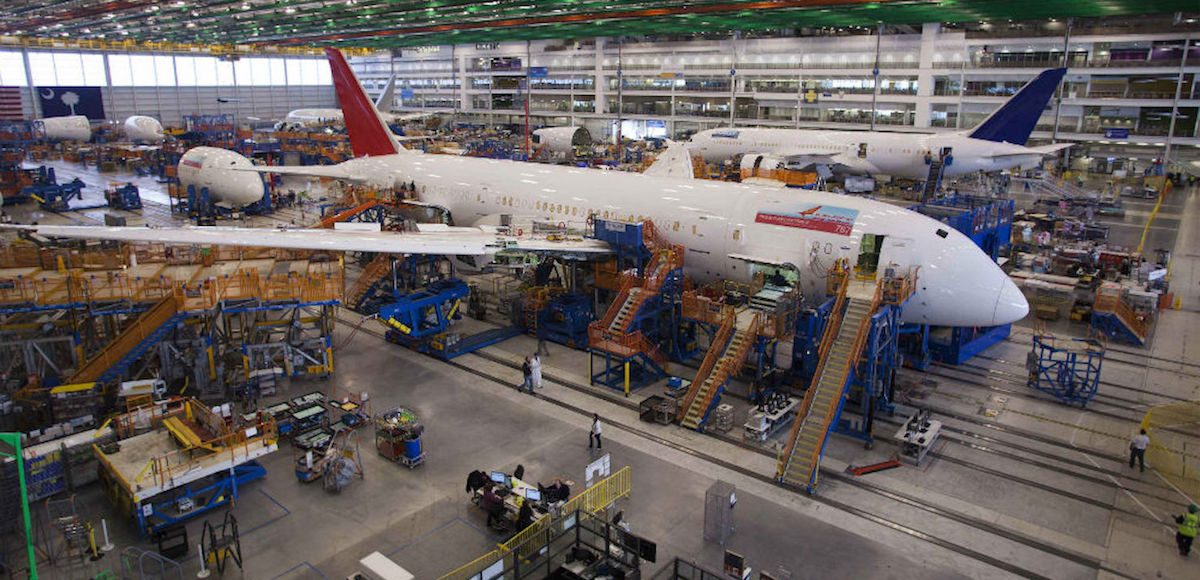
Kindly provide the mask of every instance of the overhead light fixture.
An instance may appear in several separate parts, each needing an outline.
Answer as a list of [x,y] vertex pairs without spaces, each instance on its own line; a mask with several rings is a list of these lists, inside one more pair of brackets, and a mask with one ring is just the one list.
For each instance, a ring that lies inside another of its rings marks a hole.
[[251,8],[250,7],[249,3],[245,2],[241,5],[241,9],[244,10],[248,10]]
[[289,6],[285,9],[285,14],[294,14],[296,11],[295,7]]

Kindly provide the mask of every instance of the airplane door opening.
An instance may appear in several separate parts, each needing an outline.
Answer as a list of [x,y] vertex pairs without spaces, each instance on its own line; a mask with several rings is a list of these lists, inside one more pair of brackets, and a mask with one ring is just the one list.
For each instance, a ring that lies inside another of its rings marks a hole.
[[873,277],[877,272],[885,235],[871,234],[864,233],[861,240],[858,258],[855,268],[859,277],[866,278]]
[[882,243],[879,256],[877,270],[880,266],[885,274],[892,276],[907,275],[913,264],[912,249],[913,243],[912,239],[893,236],[888,236]]
[[858,157],[866,160],[868,153],[868,143],[860,143],[858,149]]

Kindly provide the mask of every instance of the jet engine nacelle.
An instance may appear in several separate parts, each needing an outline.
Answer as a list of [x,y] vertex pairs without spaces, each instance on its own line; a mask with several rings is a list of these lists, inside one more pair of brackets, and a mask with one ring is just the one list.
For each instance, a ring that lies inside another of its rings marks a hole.
[[178,167],[178,176],[183,192],[191,184],[198,193],[202,188],[207,187],[211,201],[234,207],[240,207],[258,202],[264,197],[265,189],[261,175],[257,172],[236,170],[231,168],[253,168],[253,164],[249,159],[235,152],[223,149],[210,147],[197,147],[187,151],[181,158]]
[[63,141],[73,141],[86,142],[90,140],[92,136],[90,122],[86,116],[80,115],[71,115],[73,116],[54,117],[42,119],[45,135],[48,140]]
[[124,129],[127,139],[132,142],[139,143],[160,143],[165,139],[163,127],[158,120],[148,116],[138,115],[134,115],[127,118],[124,123]]
[[742,156],[740,164],[740,169],[744,172],[748,170],[755,172],[758,170],[766,170],[787,169],[787,164],[786,159],[767,154],[757,153],[747,153]]

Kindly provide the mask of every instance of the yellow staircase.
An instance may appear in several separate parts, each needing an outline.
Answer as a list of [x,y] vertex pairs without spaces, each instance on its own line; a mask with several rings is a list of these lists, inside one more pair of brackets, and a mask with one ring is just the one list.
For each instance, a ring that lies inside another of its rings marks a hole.
[[691,429],[699,429],[704,420],[715,397],[719,394],[723,387],[740,369],[757,335],[761,319],[761,313],[749,309],[745,309],[735,314],[727,315],[712,342],[713,346],[709,350],[683,400],[678,420],[682,426]]
[[777,477],[784,483],[806,488],[810,494],[817,484],[820,460],[827,435],[836,416],[852,371],[860,358],[871,326],[871,318],[880,303],[883,284],[878,285],[873,297],[847,297],[847,281],[843,281],[838,292],[838,298],[826,327],[820,349],[820,365],[797,413],[790,436],[777,465]]
[[353,308],[357,308],[367,292],[378,282],[391,273],[391,262],[392,258],[390,254],[380,254],[366,266],[346,296],[345,304]]
[[178,304],[175,296],[168,296],[139,316],[137,320],[114,339],[98,354],[84,364],[67,380],[66,384],[88,383],[97,381],[108,369],[112,367],[170,319],[178,313]]

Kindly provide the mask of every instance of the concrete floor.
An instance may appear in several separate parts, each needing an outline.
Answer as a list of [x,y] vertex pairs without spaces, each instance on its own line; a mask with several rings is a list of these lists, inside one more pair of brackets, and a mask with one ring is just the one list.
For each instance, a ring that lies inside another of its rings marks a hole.
[[[468,502],[462,487],[468,471],[525,467],[528,479],[547,481],[559,476],[582,488],[583,467],[598,455],[585,447],[590,411],[604,416],[606,444],[615,469],[627,465],[633,469],[634,494],[620,503],[634,532],[659,542],[659,563],[642,568],[648,574],[677,555],[719,571],[723,547],[702,541],[703,492],[718,479],[738,486],[737,529],[727,547],[745,555],[750,566],[779,578],[1043,577],[1052,578],[1191,578],[1198,565],[1177,556],[1168,519],[1189,501],[1153,473],[1139,474],[1123,466],[1128,439],[1147,406],[1200,395],[1200,369],[1177,361],[1200,361],[1200,253],[1200,193],[1194,190],[1173,193],[1158,220],[1146,247],[1174,246],[1173,289],[1183,298],[1183,310],[1163,313],[1147,358],[1122,353],[1106,364],[1101,397],[1085,410],[1063,407],[1019,384],[1030,331],[1019,325],[1013,336],[964,368],[902,373],[901,381],[924,395],[918,400],[959,432],[948,434],[927,463],[865,476],[860,483],[835,477],[847,466],[883,460],[896,450],[886,438],[897,426],[880,422],[880,440],[871,451],[852,439],[832,437],[824,462],[826,471],[816,499],[769,483],[774,466],[773,441],[756,451],[736,443],[747,405],[728,396],[738,409],[734,431],[725,438],[640,422],[617,390],[587,386],[588,356],[555,344],[544,361],[547,386],[534,397],[513,390],[520,378],[514,364],[537,345],[524,335],[448,364],[381,341],[371,322],[355,333],[350,312],[337,332],[337,375],[330,381],[299,381],[285,386],[275,400],[330,388],[369,393],[374,411],[402,405],[414,408],[426,425],[427,463],[412,471],[375,455],[368,430],[358,434],[365,476],[338,495],[327,494],[318,484],[300,484],[292,474],[293,451],[287,443],[263,462],[270,476],[245,487],[234,511],[242,526],[246,578],[345,578],[365,554],[381,550],[421,578],[435,577],[490,550],[503,538],[485,528],[483,514]],[[146,546],[93,486],[79,491],[76,502],[85,518],[107,518],[117,548]],[[45,578],[80,578],[102,568],[117,569],[115,553],[91,565],[43,567]],[[23,217],[63,223],[97,223],[103,214],[86,213]],[[173,219],[146,193],[148,223],[169,223]],[[1140,228],[1132,203],[1127,203],[1126,231]],[[200,520],[188,525],[192,545],[199,540]],[[634,402],[660,389],[654,385],[631,395]],[[297,213],[274,216],[273,221],[312,218]],[[197,571],[195,556],[183,562],[186,575]],[[674,364],[673,372],[688,377],[695,370]],[[980,415],[984,407],[1000,411],[994,418]]]

